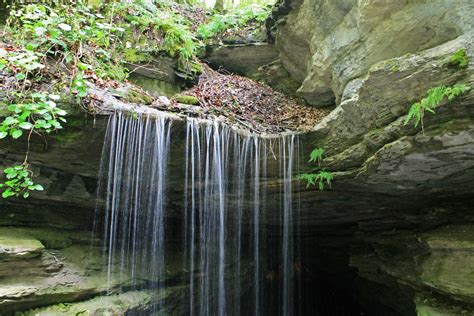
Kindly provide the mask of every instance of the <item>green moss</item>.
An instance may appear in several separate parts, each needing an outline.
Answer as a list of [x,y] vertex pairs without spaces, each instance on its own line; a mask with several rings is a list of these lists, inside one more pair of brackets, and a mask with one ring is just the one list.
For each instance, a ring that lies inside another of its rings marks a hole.
[[440,296],[436,297],[432,293],[428,294],[424,293],[425,294],[416,294],[414,301],[416,306],[417,316],[444,316],[467,315],[472,315],[472,310],[463,306],[459,301],[455,303],[443,300]]
[[45,247],[38,239],[22,230],[17,229],[8,227],[0,228],[0,249],[3,249],[0,253],[0,259],[9,259],[31,257],[35,257],[39,255]]
[[124,61],[131,63],[140,63],[149,62],[153,60],[153,58],[150,54],[141,52],[136,49],[130,48],[124,50]]
[[99,77],[104,78],[108,78],[122,82],[123,81],[128,78],[128,69],[124,67],[120,64],[117,65],[112,63],[108,64],[103,63],[105,64],[99,64],[97,68],[96,67],[95,72]]
[[148,105],[152,103],[153,102],[153,98],[146,94],[135,90],[130,90],[124,97],[124,101],[131,103]]
[[398,72],[400,71],[400,67],[399,63],[395,60],[393,59],[389,59],[391,60],[386,61],[385,66],[392,72]]
[[137,309],[143,310],[150,306],[151,301],[153,297],[152,294],[145,292],[126,292],[126,293],[115,295],[97,297],[86,301],[75,303],[62,303],[43,308],[34,309],[23,313],[24,316],[29,315],[121,315],[127,312],[132,312]]
[[187,104],[191,105],[195,105],[199,104],[199,100],[195,97],[194,96],[184,95],[178,94],[173,97],[173,100],[177,101],[179,103]]

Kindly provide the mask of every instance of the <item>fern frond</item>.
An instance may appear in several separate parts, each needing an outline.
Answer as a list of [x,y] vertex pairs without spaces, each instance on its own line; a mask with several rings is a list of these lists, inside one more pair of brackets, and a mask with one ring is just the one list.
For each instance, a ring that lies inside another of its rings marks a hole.
[[465,84],[457,84],[450,87],[440,86],[429,89],[425,98],[422,99],[422,100],[411,105],[404,123],[405,126],[411,121],[415,121],[414,125],[416,128],[421,121],[422,128],[423,130],[423,119],[425,111],[435,114],[435,110],[441,103],[446,96],[450,102],[457,97],[465,93],[471,89],[471,87]]
[[310,157],[309,162],[316,162],[320,163],[322,160],[324,153],[325,152],[323,148],[316,148],[310,153]]

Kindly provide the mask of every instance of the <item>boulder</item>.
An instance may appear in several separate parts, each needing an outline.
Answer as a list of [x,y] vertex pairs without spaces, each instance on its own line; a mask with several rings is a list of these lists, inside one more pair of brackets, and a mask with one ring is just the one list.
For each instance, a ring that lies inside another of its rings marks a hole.
[[280,55],[273,45],[265,42],[256,43],[236,44],[211,46],[207,48],[205,60],[208,62],[210,66],[216,69],[224,69],[230,72],[242,75],[249,77],[253,77],[257,76],[259,72],[259,68],[272,62]]

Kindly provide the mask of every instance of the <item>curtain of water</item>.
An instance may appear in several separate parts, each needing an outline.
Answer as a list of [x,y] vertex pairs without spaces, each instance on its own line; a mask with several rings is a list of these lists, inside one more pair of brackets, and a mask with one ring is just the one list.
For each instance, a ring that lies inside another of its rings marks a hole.
[[[182,282],[189,291],[179,304],[186,306],[186,315],[267,315],[276,309],[280,315],[292,315],[294,310],[294,294],[292,210],[292,182],[296,137],[288,136],[270,140],[251,135],[243,136],[217,123],[201,123],[189,118],[185,127],[185,140],[171,139],[171,121],[164,118],[130,117],[118,113],[110,118],[106,136],[101,169],[108,174],[106,181],[101,182],[100,193],[106,197],[103,215],[105,245],[109,286],[129,280],[136,287],[154,289],[159,292],[166,288],[165,276],[167,240],[172,239],[165,220],[170,211],[166,207],[169,155],[174,142],[184,141],[184,166],[179,170],[170,170],[173,174],[182,172],[184,192],[181,224],[182,248],[182,271],[186,272]],[[265,284],[268,271],[279,268],[279,308],[268,308],[264,298],[275,294]],[[282,228],[275,258],[269,258],[267,231],[270,224]],[[277,216],[279,207],[267,208],[267,187],[275,181],[281,182],[282,191],[269,204],[280,205],[281,215]],[[155,311],[167,309],[164,293]],[[268,160],[272,162],[279,170],[267,167]],[[269,224],[276,216],[278,223]]]
[[286,139],[284,138],[281,140],[282,144],[281,149],[283,157],[283,186],[284,188],[282,206],[283,204],[283,237],[282,246],[283,266],[282,264],[283,270],[282,272],[283,280],[282,288],[283,292],[282,298],[283,304],[283,315],[292,315],[294,306],[293,305],[293,269],[292,265],[293,261],[292,225],[291,221],[293,216],[292,203],[292,183],[291,178],[292,174],[294,150],[294,137],[293,135]]
[[148,281],[147,287],[163,288],[159,284],[164,278],[165,256],[165,238],[164,209],[168,154],[170,142],[170,122],[163,118],[154,119],[146,118],[135,119],[126,117],[120,112],[110,118],[105,142],[111,147],[103,162],[102,169],[108,168],[107,181],[105,192],[105,207],[104,234],[106,245],[108,287],[113,286],[118,283],[123,284],[130,283],[132,287],[138,287],[137,281],[144,279]]

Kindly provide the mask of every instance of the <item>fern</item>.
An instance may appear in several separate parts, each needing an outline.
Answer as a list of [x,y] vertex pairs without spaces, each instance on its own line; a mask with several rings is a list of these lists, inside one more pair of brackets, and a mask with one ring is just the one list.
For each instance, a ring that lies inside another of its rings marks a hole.
[[321,170],[317,173],[307,173],[299,174],[297,178],[300,180],[306,181],[307,183],[307,187],[309,187],[318,184],[319,190],[323,191],[326,183],[330,188],[333,178],[332,172],[324,170]]
[[446,88],[445,94],[448,98],[449,101],[451,101],[457,97],[467,92],[471,89],[470,86],[469,86],[465,84],[458,84],[451,87]]
[[424,133],[424,123],[423,123],[425,112],[429,112],[435,115],[435,110],[440,104],[444,98],[447,98],[449,102],[453,100],[457,97],[465,93],[471,89],[468,85],[464,84],[457,84],[450,87],[441,86],[432,88],[427,91],[427,95],[422,100],[411,105],[406,118],[404,125],[407,125],[411,121],[415,121],[414,126],[417,127],[421,123],[422,130]]
[[331,172],[329,171],[322,170],[317,174],[316,181],[318,181],[319,188],[321,191],[324,190],[324,183],[325,183],[330,187],[331,187],[331,183],[333,179],[333,176]]
[[330,187],[333,179],[333,176],[331,172],[324,169],[320,169],[320,166],[323,160],[325,151],[323,148],[315,148],[310,154],[309,162],[313,162],[318,164],[318,168],[315,171],[315,173],[303,173],[298,175],[297,177],[299,180],[306,181],[308,187],[318,185],[320,191],[324,190],[326,184]]
[[461,69],[466,68],[469,62],[465,47],[460,49],[458,50],[449,58],[448,64],[451,65],[456,65]]
[[319,166],[323,158],[324,153],[324,149],[322,148],[316,148],[310,153],[310,157],[309,162],[314,162],[318,163]]
[[307,188],[313,185],[316,185],[316,180],[317,174],[309,173],[301,173],[303,174],[299,174],[297,177],[298,180],[306,181],[307,183]]
[[241,9],[232,10],[225,14],[217,14],[213,15],[209,22],[201,25],[197,29],[197,33],[200,38],[204,40],[207,40],[230,29],[242,27],[252,22],[256,22],[261,24],[267,19],[270,12],[270,7],[254,4]]

